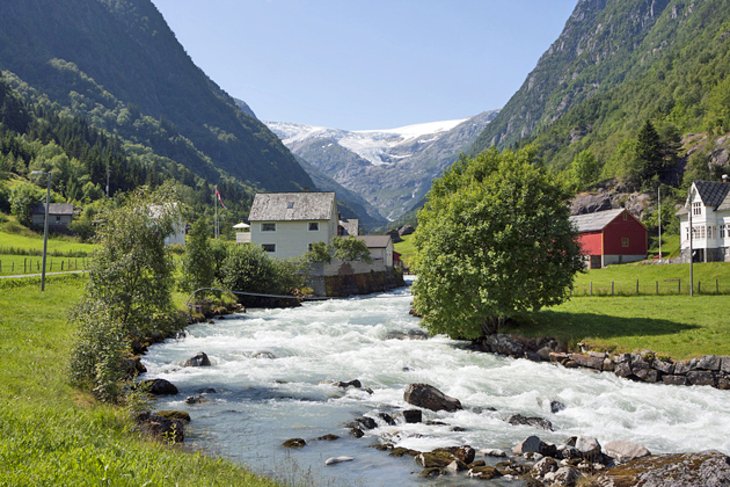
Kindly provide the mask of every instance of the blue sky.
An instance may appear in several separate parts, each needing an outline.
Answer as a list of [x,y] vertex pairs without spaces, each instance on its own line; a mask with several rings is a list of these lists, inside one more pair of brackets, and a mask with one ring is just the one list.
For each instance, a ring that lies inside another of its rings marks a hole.
[[231,95],[245,100],[262,120],[295,122],[347,129],[384,129],[415,123],[462,118],[503,106],[524,80],[542,54],[559,35],[577,0],[206,0],[153,0],[194,62]]

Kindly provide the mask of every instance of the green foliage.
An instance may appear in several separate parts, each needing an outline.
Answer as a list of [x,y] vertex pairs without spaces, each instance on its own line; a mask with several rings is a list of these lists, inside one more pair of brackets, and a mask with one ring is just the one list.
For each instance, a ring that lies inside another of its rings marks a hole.
[[181,288],[187,292],[191,292],[197,289],[212,286],[215,275],[215,271],[214,262],[211,257],[211,248],[208,237],[209,229],[207,222],[203,219],[199,219],[192,224],[189,234],[182,265],[183,273],[181,283]]
[[171,296],[173,263],[165,248],[164,238],[172,232],[176,206],[159,195],[150,195],[141,190],[131,195],[124,206],[107,211],[103,216],[104,222],[98,233],[99,248],[94,254],[85,295],[73,314],[72,320],[78,324],[78,335],[71,362],[72,382],[81,387],[89,389],[102,401],[115,401],[119,399],[124,375],[122,364],[129,354],[129,345],[131,338],[148,336],[162,322],[172,321],[173,311]]
[[364,241],[352,236],[348,236],[346,237],[335,237],[332,244],[334,255],[337,259],[344,261],[362,261],[370,264],[372,261],[368,248]]
[[27,184],[17,184],[10,192],[10,198],[9,196],[11,214],[16,217],[17,221],[23,225],[30,226],[31,222],[32,207],[43,201],[43,191],[33,185]]
[[415,242],[418,252],[416,264],[419,277],[414,284],[414,307],[423,317],[423,322],[432,333],[445,333],[453,337],[474,338],[492,331],[507,317],[517,312],[558,304],[567,298],[575,274],[582,266],[579,252],[568,217],[568,194],[531,163],[534,156],[529,150],[499,153],[490,149],[471,160],[461,160],[432,186],[426,205],[420,212]]
[[222,276],[221,283],[227,289],[234,291],[239,291],[276,294],[291,294],[295,289],[304,287],[304,279],[301,266],[297,263],[272,259],[259,246],[248,244],[230,246],[222,268]]
[[569,171],[569,179],[574,188],[578,190],[585,190],[599,179],[601,168],[597,160],[589,150],[584,150],[576,155],[571,163]]
[[311,245],[309,251],[305,255],[305,260],[310,263],[330,263],[332,260],[332,256],[331,247],[324,242],[316,242]]

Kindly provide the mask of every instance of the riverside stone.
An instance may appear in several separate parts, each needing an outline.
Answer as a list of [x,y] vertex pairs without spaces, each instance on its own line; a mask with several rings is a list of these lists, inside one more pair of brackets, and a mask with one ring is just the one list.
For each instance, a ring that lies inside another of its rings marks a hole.
[[435,411],[445,410],[451,412],[462,409],[462,405],[458,399],[448,396],[433,386],[426,384],[410,384],[406,389],[404,393],[404,399],[407,403]]
[[643,457],[604,471],[594,480],[594,485],[608,486],[639,485],[643,487],[663,487],[667,486],[678,487],[718,487],[730,485],[730,457],[717,451],[707,451],[698,453],[678,454]]
[[614,374],[619,377],[626,378],[630,378],[633,374],[631,368],[630,362],[620,362],[616,364],[614,370]]
[[184,421],[189,423],[192,420],[188,412],[179,410],[158,410],[155,414],[162,417],[167,419]]
[[730,374],[730,356],[724,356],[722,357],[721,366],[721,371],[727,374]]
[[556,471],[558,469],[558,465],[557,461],[553,458],[549,457],[545,457],[540,460],[532,467],[531,472],[534,475],[538,477],[544,477],[547,473]]
[[617,440],[608,442],[603,447],[603,449],[606,454],[620,463],[651,455],[650,451],[643,446],[639,444],[628,441]]
[[575,447],[581,454],[584,458],[590,460],[596,460],[601,453],[601,446],[597,439],[592,437],[587,437],[579,436],[576,441]]
[[139,430],[144,433],[166,442],[180,443],[184,441],[184,428],[183,421],[178,419],[172,419],[166,418],[157,414],[152,414],[148,412],[144,412],[139,414],[136,418]]
[[470,477],[484,480],[488,480],[496,478],[501,476],[500,472],[495,467],[485,466],[483,467],[475,467],[470,469],[467,474]]
[[485,456],[494,457],[505,457],[507,456],[506,452],[500,449],[484,449],[479,451],[479,452]]
[[670,362],[657,359],[654,359],[652,366],[655,369],[665,374],[674,374],[674,364]]
[[156,395],[174,395],[178,393],[178,389],[170,382],[165,379],[157,378],[155,379],[151,379],[145,380],[140,383],[140,387],[145,390],[151,394]]
[[192,357],[184,362],[183,366],[189,367],[212,366],[208,356],[204,352],[200,352],[193,357]]
[[408,410],[404,410],[403,415],[406,423],[420,423],[422,420],[422,411],[415,409]]
[[292,439],[285,440],[282,444],[283,447],[288,448],[300,448],[304,447],[307,444],[305,440],[301,438],[290,438]]
[[580,366],[597,370],[602,370],[603,363],[605,356],[604,354],[599,354],[599,356],[588,354],[584,354],[572,353],[570,355],[570,359]]
[[687,372],[687,381],[689,385],[708,385],[715,386],[715,377],[711,371],[696,370]]
[[513,453],[517,455],[521,455],[525,453],[532,452],[539,453],[541,450],[544,444],[539,437],[533,435],[528,437],[524,440],[513,447]]
[[662,378],[663,383],[666,385],[686,385],[687,379],[685,375],[664,375]]
[[349,462],[354,460],[354,458],[353,457],[345,456],[340,456],[336,457],[331,457],[326,459],[325,461],[325,465],[333,465],[345,462]]
[[707,355],[700,358],[697,363],[697,369],[701,370],[714,371],[719,371],[721,366],[721,357],[714,355]]
[[527,417],[520,414],[516,414],[509,417],[507,421],[508,422],[513,425],[522,425],[535,426],[546,430],[553,431],[552,423],[548,420],[543,418],[537,417]]
[[648,369],[640,369],[635,371],[634,376],[638,379],[644,382],[651,383],[655,383],[659,380],[660,374],[657,370],[646,368]]
[[511,336],[503,334],[493,334],[485,337],[484,344],[489,350],[495,353],[515,357],[521,357],[524,355],[525,351],[523,344]]
[[564,466],[553,472],[551,472],[545,475],[544,480],[548,482],[553,486],[574,486],[578,479],[583,476],[578,469],[571,466]]
[[550,406],[551,412],[555,414],[556,413],[565,409],[566,409],[566,405],[561,402],[556,400],[554,400],[550,402]]

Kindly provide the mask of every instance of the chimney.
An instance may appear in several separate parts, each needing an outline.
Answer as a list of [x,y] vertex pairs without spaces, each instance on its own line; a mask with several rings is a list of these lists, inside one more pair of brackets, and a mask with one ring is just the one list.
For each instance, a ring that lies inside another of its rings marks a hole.
[[723,174],[721,178],[723,183],[728,183],[730,178],[729,177],[727,174]]

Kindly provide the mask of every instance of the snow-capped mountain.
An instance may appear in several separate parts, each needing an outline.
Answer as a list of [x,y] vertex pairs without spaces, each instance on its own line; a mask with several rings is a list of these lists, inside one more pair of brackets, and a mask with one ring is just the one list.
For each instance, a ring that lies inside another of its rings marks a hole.
[[396,219],[421,200],[431,186],[432,179],[439,176],[461,153],[467,151],[478,135],[498,112],[488,111],[467,119],[451,120],[410,125],[393,129],[353,131],[283,122],[265,122],[292,152],[343,186],[361,196],[380,211],[382,215],[391,220]]

